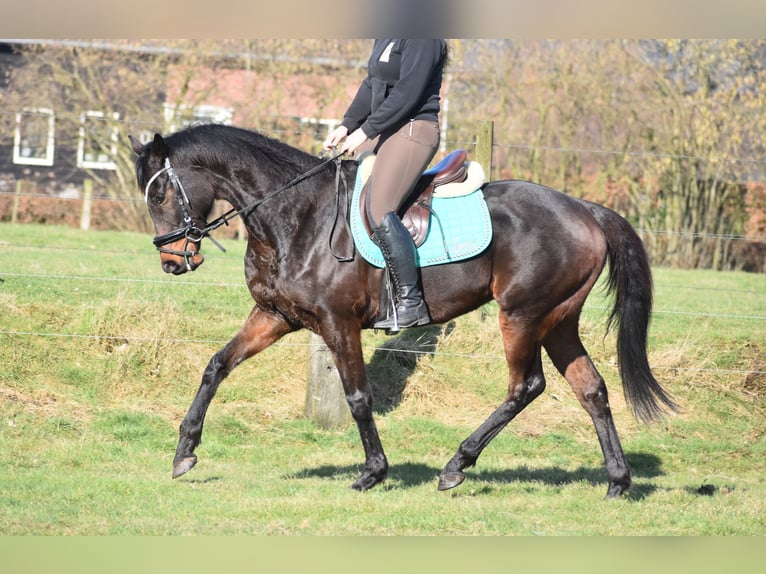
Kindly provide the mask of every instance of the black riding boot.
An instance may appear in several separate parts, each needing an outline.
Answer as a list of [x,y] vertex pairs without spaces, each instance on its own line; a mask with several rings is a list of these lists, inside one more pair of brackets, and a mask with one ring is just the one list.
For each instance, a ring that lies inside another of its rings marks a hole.
[[395,213],[389,212],[383,218],[379,226],[374,229],[375,238],[382,252],[394,286],[396,301],[395,309],[392,315],[374,324],[374,329],[385,329],[389,334],[397,332],[403,328],[424,325],[431,321],[418,282],[418,273],[415,261],[415,245],[409,233]]

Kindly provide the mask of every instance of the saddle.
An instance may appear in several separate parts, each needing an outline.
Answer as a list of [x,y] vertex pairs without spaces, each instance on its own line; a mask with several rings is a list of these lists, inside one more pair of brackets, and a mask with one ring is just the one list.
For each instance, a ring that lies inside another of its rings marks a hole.
[[[467,151],[459,148],[448,155],[436,165],[423,173],[407,200],[400,209],[398,213],[405,227],[410,233],[417,248],[422,245],[427,235],[431,219],[431,205],[434,194],[438,193],[437,188],[451,184],[461,184],[468,181],[469,166],[473,166],[475,162],[467,163]],[[371,237],[373,232],[365,208],[370,180],[367,176],[359,201],[362,219],[367,233]],[[370,155],[361,161],[359,169],[365,171],[368,176],[371,172],[374,155]],[[469,193],[476,190],[483,182],[483,170],[481,176],[481,181],[476,185],[472,179],[464,193]]]

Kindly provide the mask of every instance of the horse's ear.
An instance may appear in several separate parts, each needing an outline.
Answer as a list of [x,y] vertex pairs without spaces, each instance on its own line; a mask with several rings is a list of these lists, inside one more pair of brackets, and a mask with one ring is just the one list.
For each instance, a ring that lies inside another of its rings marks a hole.
[[167,145],[164,139],[159,133],[155,133],[154,138],[152,144],[152,153],[156,156],[163,160],[169,156],[169,150]]
[[131,135],[128,135],[129,140],[132,148],[135,153],[141,155],[139,154],[143,151],[144,145],[139,140],[135,138]]

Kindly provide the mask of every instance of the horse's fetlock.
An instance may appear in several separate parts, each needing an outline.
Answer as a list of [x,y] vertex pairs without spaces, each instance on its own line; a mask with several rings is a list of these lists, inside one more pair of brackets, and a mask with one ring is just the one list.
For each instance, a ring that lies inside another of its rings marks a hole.
[[459,448],[456,457],[459,461],[457,467],[461,470],[467,468],[474,467],[482,449],[472,449],[463,444]]
[[179,435],[180,439],[179,446],[182,444],[187,445],[189,449],[193,450],[201,441],[201,436],[202,432],[201,429],[183,420],[179,427]]
[[530,377],[528,385],[527,394],[529,400],[531,400],[542,394],[546,387],[546,382],[545,377],[541,374]]

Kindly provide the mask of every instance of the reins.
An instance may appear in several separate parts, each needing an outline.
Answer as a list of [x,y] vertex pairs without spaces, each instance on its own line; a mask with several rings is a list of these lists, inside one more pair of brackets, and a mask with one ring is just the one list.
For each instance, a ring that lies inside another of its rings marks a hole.
[[[228,225],[229,221],[239,216],[245,217],[263,203],[321,171],[334,161],[337,165],[336,185],[339,185],[341,156],[345,155],[344,151],[330,157],[258,200],[240,209],[233,208],[200,228],[195,225],[191,216],[191,202],[178,176],[170,162],[169,158],[165,158],[164,167],[157,171],[148,181],[145,188],[145,199],[148,205],[150,185],[163,173],[167,173],[170,182],[175,190],[185,226],[154,238],[153,243],[160,252],[176,255],[183,257],[188,269],[191,269],[191,257],[196,253],[188,249],[189,243],[198,243],[206,237],[223,252],[227,250],[211,236],[211,232],[223,225]],[[177,241],[183,238],[187,239],[183,250],[173,250],[164,246]]]
[[330,162],[336,162],[339,170],[340,168],[340,157],[346,153],[341,152],[323,161],[316,166],[292,179],[281,187],[273,191],[262,198],[242,208],[238,209],[233,208],[209,224],[205,229],[211,231],[224,224],[228,225],[228,221],[240,215],[247,216],[260,205],[268,200],[323,170]]

